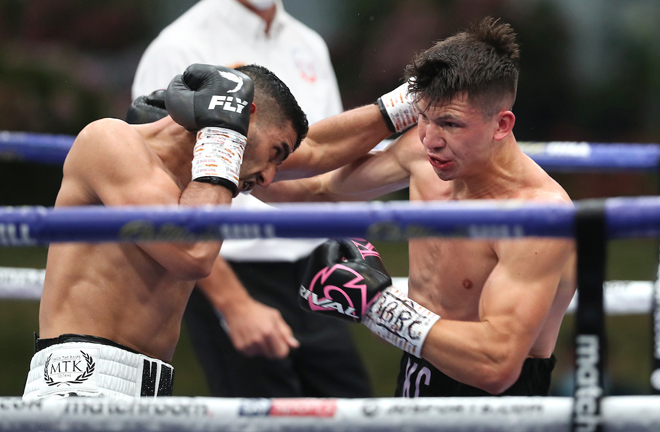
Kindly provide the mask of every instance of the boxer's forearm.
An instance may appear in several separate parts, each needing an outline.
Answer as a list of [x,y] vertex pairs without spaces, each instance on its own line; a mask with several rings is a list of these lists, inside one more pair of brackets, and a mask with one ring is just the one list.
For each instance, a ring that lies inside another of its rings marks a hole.
[[368,105],[348,111],[321,121],[312,125],[306,138],[301,145],[280,167],[276,176],[276,180],[284,180],[308,177],[330,171],[347,164],[367,153],[376,145],[391,134],[377,105]]
[[208,277],[198,281],[197,284],[209,299],[215,308],[224,315],[230,315],[235,312],[238,306],[251,299],[248,293],[224,258],[218,255],[213,264],[211,272]]
[[486,391],[495,395],[504,391],[514,384],[518,378],[528,350],[524,350],[524,344],[513,333],[497,330],[498,325],[487,322],[467,322],[443,319],[436,322],[427,337],[421,352],[421,356],[447,375],[460,382]]

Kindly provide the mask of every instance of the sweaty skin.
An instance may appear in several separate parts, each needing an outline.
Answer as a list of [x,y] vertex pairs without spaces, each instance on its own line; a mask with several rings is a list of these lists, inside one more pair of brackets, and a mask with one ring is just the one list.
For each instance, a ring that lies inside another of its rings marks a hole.
[[[146,242],[142,243],[54,243],[50,246],[39,318],[40,338],[51,338],[70,333],[104,337],[155,358],[170,362],[179,336],[182,315],[195,282],[209,275],[220,250],[221,242],[174,243]],[[91,123],[78,135],[64,164],[64,176],[55,207],[95,205],[115,206],[132,205],[172,205],[189,206],[231,203],[231,193],[223,187],[191,181],[191,165],[195,136],[167,117],[156,122],[142,125],[129,125],[120,120],[104,119]],[[329,171],[351,161],[366,152],[389,134],[378,108],[374,106],[363,107],[315,124],[297,151],[289,156],[294,147],[296,135],[291,126],[275,127],[259,121],[259,112],[253,104],[247,145],[241,169],[239,190],[251,189],[254,185],[269,186],[280,166],[290,178]],[[229,284],[217,289],[221,291],[231,288]]]
[[[562,319],[575,290],[573,241],[544,238],[482,241],[428,238],[411,240],[409,244],[409,297],[442,317],[428,334],[421,355],[447,375],[461,382],[498,395],[517,380],[525,358],[530,357],[547,358],[552,354]],[[339,170],[309,179],[276,184],[256,191],[261,197],[286,201],[367,200],[409,186],[411,201],[466,200],[519,200],[571,204],[568,195],[552,178],[519,149],[512,131],[515,120],[514,114],[505,109],[491,119],[485,119],[462,95],[443,105],[429,107],[423,106],[418,124],[382,152],[372,153]]]

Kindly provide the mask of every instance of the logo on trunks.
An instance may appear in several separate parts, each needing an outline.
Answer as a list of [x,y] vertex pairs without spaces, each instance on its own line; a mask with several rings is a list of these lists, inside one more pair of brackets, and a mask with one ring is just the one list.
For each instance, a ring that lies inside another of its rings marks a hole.
[[[50,354],[46,360],[44,367],[44,380],[48,386],[59,386],[64,385],[69,386],[73,384],[80,384],[86,381],[91,377],[95,370],[95,363],[92,356],[81,350],[80,353],[83,355],[63,355],[53,359],[53,354]],[[86,367],[83,371],[83,362],[86,363]]]
[[578,335],[576,340],[577,344],[576,352],[577,356],[576,386],[574,406],[574,420],[577,427],[575,430],[579,432],[587,432],[596,431],[600,421],[599,402],[603,392],[600,383],[600,376],[598,367],[599,359],[599,338],[595,335],[583,335]]
[[[358,284],[365,279],[354,270],[341,264],[335,264],[330,268],[326,267],[317,273],[312,280],[308,289],[301,284],[299,293],[302,298],[308,301],[311,310],[318,311],[333,309],[342,314],[358,320],[368,306],[366,300],[367,288],[364,283]],[[351,279],[343,283],[343,287],[338,287],[330,283],[325,285],[330,276],[336,273],[341,274],[340,278],[345,279],[345,272],[349,273]],[[353,302],[353,298],[358,298],[361,304],[355,305]],[[324,297],[320,298],[316,292],[322,291]],[[332,295],[338,296],[340,301],[336,301]],[[359,313],[356,313],[356,307],[360,308]],[[358,290],[356,294],[351,293],[354,290]]]

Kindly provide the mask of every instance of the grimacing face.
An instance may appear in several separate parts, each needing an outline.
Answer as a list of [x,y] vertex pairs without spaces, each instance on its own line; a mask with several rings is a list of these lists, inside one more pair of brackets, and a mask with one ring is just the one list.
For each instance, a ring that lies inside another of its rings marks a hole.
[[239,182],[239,191],[250,191],[257,185],[265,187],[272,183],[278,167],[293,151],[297,136],[289,120],[284,127],[274,125],[270,122],[260,122],[257,115],[253,123],[251,119],[243,161],[241,166]]
[[491,119],[485,119],[481,111],[469,103],[467,95],[463,94],[457,96],[450,101],[427,107],[426,101],[422,98],[416,105],[419,112],[418,127],[419,139],[424,146],[430,163],[439,178],[443,180],[461,179],[477,174],[486,167],[491,159],[493,148],[493,139],[497,124],[497,116]]

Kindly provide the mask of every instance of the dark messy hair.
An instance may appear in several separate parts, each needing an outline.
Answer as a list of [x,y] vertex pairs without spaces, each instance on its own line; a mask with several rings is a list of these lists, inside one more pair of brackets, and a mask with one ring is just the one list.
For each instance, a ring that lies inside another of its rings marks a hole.
[[406,66],[405,77],[409,82],[409,90],[416,94],[416,100],[424,99],[431,106],[440,103],[447,103],[460,94],[466,94],[470,103],[481,111],[485,118],[490,118],[503,109],[511,109],[515,101],[519,71],[519,49],[512,26],[491,17],[486,17],[469,28],[437,43],[432,47],[416,56],[410,65]]
[[255,91],[255,100],[259,102],[258,104],[260,112],[264,117],[262,117],[276,125],[284,125],[287,120],[291,121],[292,126],[297,135],[297,139],[294,146],[294,150],[298,148],[301,142],[305,137],[308,131],[308,121],[306,116],[288,87],[273,73],[265,67],[253,64],[238,67],[234,69],[249,76],[253,80]]

